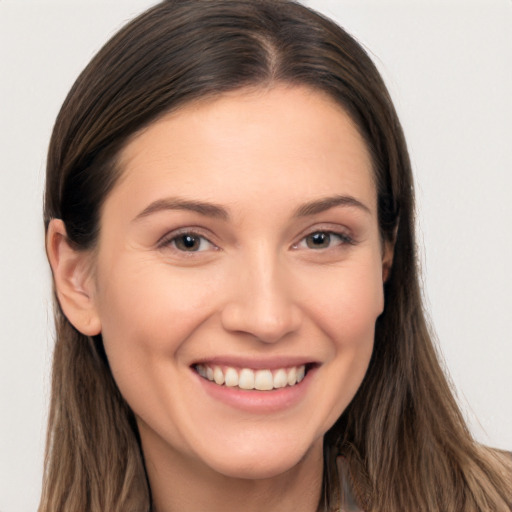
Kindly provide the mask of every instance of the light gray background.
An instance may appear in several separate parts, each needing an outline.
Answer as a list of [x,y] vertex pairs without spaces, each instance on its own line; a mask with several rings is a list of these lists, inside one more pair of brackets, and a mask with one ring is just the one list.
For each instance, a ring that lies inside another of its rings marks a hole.
[[[370,49],[390,88],[406,132],[417,179],[419,240],[427,305],[436,328],[445,360],[472,430],[480,442],[512,450],[512,313],[512,231],[512,100],[512,2],[508,0],[395,0],[312,0],[305,3],[336,19]],[[1,225],[0,284],[1,345],[0,356],[0,512],[28,512],[36,509],[40,488],[47,402],[49,393],[49,364],[52,349],[49,272],[45,261],[41,215],[41,194],[44,178],[45,154],[53,121],[74,79],[105,40],[134,15],[154,3],[148,0],[76,1],[0,0],[0,221]]]

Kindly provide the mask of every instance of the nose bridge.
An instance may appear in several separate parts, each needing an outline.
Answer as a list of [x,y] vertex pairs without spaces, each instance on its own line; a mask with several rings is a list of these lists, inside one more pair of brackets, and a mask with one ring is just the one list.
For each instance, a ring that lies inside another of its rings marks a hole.
[[301,322],[301,316],[300,309],[292,296],[291,283],[286,264],[272,248],[265,244],[261,244],[239,259],[237,266],[232,275],[235,280],[234,292],[225,306],[222,315],[224,327],[231,331],[245,332],[254,336],[263,342],[270,343],[276,342],[288,334],[298,329]]

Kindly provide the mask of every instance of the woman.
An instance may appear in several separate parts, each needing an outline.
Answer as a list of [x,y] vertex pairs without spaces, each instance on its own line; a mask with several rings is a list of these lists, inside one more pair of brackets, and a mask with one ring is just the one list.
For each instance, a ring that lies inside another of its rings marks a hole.
[[75,83],[57,119],[49,151],[45,205],[48,254],[55,282],[57,331],[44,489],[40,510],[262,510],[508,510],[511,506],[511,462],[505,455],[479,446],[470,437],[435,355],[423,314],[415,260],[412,178],[403,133],[384,85],[371,61],[357,43],[336,25],[299,5],[284,1],[235,1],[187,0],[159,4],[121,30],[98,54]]

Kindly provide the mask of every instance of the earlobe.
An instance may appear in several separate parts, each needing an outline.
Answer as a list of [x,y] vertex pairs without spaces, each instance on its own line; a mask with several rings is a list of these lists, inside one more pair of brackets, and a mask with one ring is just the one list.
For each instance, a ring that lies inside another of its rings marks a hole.
[[59,303],[65,316],[76,329],[87,336],[98,335],[101,331],[101,325],[94,300],[94,288],[91,273],[91,254],[87,251],[80,251],[72,247],[67,236],[66,229],[63,220],[53,218],[49,225],[46,237],[46,250],[52,270],[55,287]]

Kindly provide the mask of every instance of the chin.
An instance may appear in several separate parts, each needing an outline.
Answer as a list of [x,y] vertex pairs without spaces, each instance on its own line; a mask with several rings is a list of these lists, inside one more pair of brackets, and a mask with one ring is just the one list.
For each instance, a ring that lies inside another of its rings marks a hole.
[[280,476],[294,468],[302,459],[279,460],[260,460],[252,461],[225,460],[217,467],[213,468],[219,473],[227,477],[251,480],[258,480],[271,479]]
[[323,440],[321,439],[306,448],[295,445],[291,446],[287,443],[273,443],[260,449],[245,446],[240,451],[233,447],[229,453],[225,452],[205,462],[216,472],[230,478],[235,478],[255,480],[271,479],[284,474],[295,468],[299,467],[303,461],[311,457],[317,457],[322,461],[323,453]]

